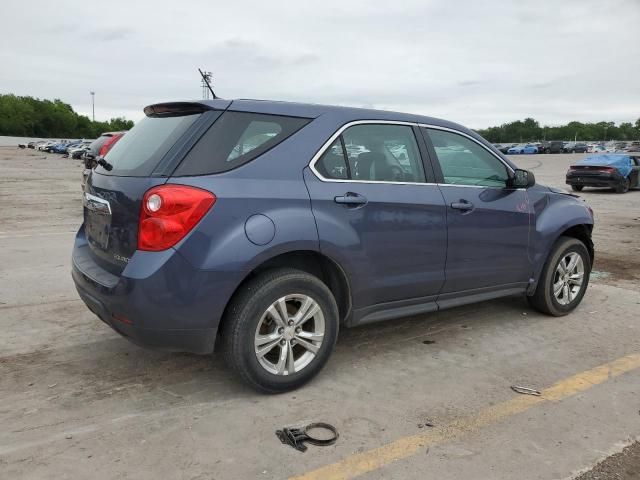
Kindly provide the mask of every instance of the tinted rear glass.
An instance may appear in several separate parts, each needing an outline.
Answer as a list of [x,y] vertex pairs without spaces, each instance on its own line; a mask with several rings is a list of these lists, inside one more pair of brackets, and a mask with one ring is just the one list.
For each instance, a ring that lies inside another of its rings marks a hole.
[[199,118],[201,114],[158,118],[152,117],[145,117],[141,120],[117,142],[104,158],[113,168],[109,172],[99,165],[96,169],[102,174],[121,176],[149,176],[162,158],[191,125]]
[[310,119],[251,113],[227,111],[215,122],[192,149],[174,173],[175,176],[203,175],[224,172],[245,164],[258,157],[284,140],[308,123]]

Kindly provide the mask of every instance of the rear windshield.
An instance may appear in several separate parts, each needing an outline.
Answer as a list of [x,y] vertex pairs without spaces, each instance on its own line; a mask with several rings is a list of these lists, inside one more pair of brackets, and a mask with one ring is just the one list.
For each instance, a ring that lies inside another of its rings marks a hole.
[[101,166],[95,167],[101,174],[121,176],[149,176],[163,157],[189,127],[199,118],[201,114],[157,118],[153,117],[145,117],[141,120],[117,142],[104,158],[113,168],[109,172]]
[[174,176],[204,175],[224,172],[235,168],[247,163],[261,155],[287,138],[308,123],[310,119],[283,116],[227,111],[215,122],[191,150],[175,172]]

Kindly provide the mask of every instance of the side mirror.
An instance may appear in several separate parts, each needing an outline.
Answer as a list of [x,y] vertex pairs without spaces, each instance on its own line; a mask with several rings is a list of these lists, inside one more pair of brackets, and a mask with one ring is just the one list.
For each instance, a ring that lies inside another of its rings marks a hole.
[[516,169],[513,175],[510,179],[508,186],[512,188],[529,188],[535,185],[535,177],[532,171],[525,170],[521,169]]

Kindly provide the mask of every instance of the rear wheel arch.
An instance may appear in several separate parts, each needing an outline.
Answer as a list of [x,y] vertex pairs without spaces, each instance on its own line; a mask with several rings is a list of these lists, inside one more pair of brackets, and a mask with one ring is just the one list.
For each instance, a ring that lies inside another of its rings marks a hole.
[[350,285],[346,274],[339,264],[327,256],[312,250],[297,250],[279,254],[264,261],[249,272],[239,284],[230,297],[218,327],[218,337],[216,349],[220,340],[220,336],[223,331],[227,310],[235,297],[239,294],[247,283],[264,272],[275,269],[284,268],[290,268],[308,273],[320,279],[329,289],[333,295],[338,307],[340,322],[344,323],[351,311],[352,303]]

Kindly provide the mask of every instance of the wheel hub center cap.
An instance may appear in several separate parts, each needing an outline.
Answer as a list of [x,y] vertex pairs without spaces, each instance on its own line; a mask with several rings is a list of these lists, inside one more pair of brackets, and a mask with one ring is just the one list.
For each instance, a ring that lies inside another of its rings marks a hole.
[[288,341],[294,338],[295,334],[295,329],[292,327],[285,327],[283,338]]

